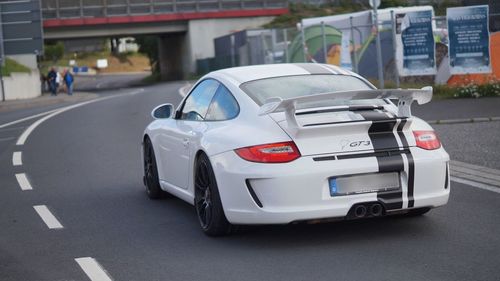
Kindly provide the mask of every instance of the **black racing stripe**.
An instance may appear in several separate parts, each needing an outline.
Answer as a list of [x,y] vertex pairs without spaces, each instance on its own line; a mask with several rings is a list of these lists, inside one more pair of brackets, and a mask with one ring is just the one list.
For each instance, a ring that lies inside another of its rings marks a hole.
[[345,154],[334,156],[325,156],[313,157],[314,162],[315,161],[330,161],[337,160],[355,159],[371,157],[390,157],[396,155],[406,154],[409,153],[409,149],[401,150],[397,149],[399,150],[393,150],[381,151],[366,153]]
[[365,110],[367,111],[360,111],[356,113],[360,115],[366,120],[373,121],[381,120],[385,120],[389,118],[386,114],[381,112],[370,110],[371,111]]
[[408,143],[405,136],[403,132],[404,125],[405,125],[407,121],[406,119],[402,119],[399,125],[398,124],[397,132],[400,139],[403,147],[408,147]]
[[414,207],[414,181],[415,167],[413,158],[411,154],[412,153],[408,154],[407,153],[408,165],[408,207],[410,208]]
[[327,69],[324,68],[317,64],[311,63],[299,63],[294,65],[302,68],[307,71],[311,74],[333,74],[332,72]]
[[[397,119],[389,119],[388,116],[380,112],[375,112],[377,117],[378,115],[381,120],[374,120],[369,128],[368,133],[375,153],[377,152],[399,147],[396,137],[393,132],[393,130],[397,123]],[[377,192],[377,200],[383,203],[386,209],[389,210],[401,209],[403,206],[403,195],[401,187],[397,190],[387,191],[381,191]],[[376,157],[380,174],[381,173],[388,172],[400,172],[404,170],[404,163],[402,155],[392,155],[384,157]],[[375,114],[364,115],[360,114],[365,118],[374,118]]]
[[395,155],[383,157],[376,157],[377,159],[379,170],[380,173],[391,172],[399,172],[404,170],[404,164],[403,159],[401,154],[399,155]]
[[334,156],[325,156],[321,157],[313,157],[313,160],[316,161],[331,161],[336,160],[336,157]]
[[384,150],[392,148],[399,147],[398,143],[394,134],[393,129],[397,121],[390,119],[391,120],[373,121],[373,122],[368,131],[368,133],[375,151],[380,150]]
[[[379,170],[380,173],[395,172],[400,172],[404,170],[404,165],[403,158],[401,154],[397,155],[393,155],[385,157],[376,157],[377,159]],[[403,204],[402,195],[402,191],[400,187],[398,190],[377,192],[377,199],[382,202],[385,206],[386,210],[401,209]]]
[[363,122],[367,122],[364,120],[353,120],[355,121],[351,121],[333,122],[316,123],[306,124],[302,126],[305,127],[311,127],[315,126],[330,125],[334,124],[336,125],[341,124],[352,123]]
[[384,113],[385,119],[386,120],[374,120],[372,124],[369,129],[369,133],[376,133],[385,132],[392,133],[393,129],[396,124],[397,120],[395,119],[387,119],[387,117]]
[[298,112],[297,111],[296,115],[301,115],[314,114],[321,113],[338,112],[352,111],[350,112],[366,111],[369,107],[371,110],[378,109],[383,109],[383,107],[381,106],[374,107],[358,106],[344,106],[342,107],[326,109],[311,110]]
[[386,210],[393,210],[402,209],[403,205],[402,198],[402,193],[401,189],[397,190],[380,192],[377,195],[377,199],[378,201],[383,203],[385,207]]
[[448,189],[449,175],[448,165],[447,163],[446,170],[445,183],[445,187],[443,188]]

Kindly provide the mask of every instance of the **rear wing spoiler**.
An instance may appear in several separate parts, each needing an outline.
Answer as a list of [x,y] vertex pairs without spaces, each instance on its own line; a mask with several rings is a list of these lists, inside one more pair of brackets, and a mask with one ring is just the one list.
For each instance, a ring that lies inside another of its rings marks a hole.
[[260,116],[276,112],[285,112],[288,121],[290,125],[298,126],[295,116],[295,112],[298,104],[312,102],[317,102],[331,100],[348,100],[371,99],[398,99],[398,110],[397,117],[411,117],[411,105],[415,100],[419,104],[424,104],[431,101],[433,93],[433,88],[429,86],[421,89],[406,89],[368,90],[354,91],[332,92],[287,99],[283,99],[279,97],[274,97],[267,99],[265,103],[261,106],[258,113]]

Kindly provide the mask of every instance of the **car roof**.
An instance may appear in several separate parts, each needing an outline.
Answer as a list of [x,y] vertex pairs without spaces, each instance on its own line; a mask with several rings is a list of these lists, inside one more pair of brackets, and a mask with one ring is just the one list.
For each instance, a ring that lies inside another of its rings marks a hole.
[[221,75],[230,77],[241,84],[250,81],[268,78],[277,77],[299,75],[312,75],[319,74],[342,75],[354,76],[365,80],[356,73],[343,69],[337,66],[327,64],[307,63],[295,63],[289,64],[271,64],[247,66],[228,68],[212,72],[211,74],[215,76]]

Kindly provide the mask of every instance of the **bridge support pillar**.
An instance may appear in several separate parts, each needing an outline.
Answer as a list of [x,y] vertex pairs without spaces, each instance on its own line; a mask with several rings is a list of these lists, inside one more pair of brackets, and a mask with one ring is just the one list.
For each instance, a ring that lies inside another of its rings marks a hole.
[[170,34],[166,34],[159,37],[159,64],[161,79],[165,81],[172,80],[181,80],[184,78],[184,74],[183,59],[186,55],[184,53],[186,49],[186,37],[185,33],[174,33]]

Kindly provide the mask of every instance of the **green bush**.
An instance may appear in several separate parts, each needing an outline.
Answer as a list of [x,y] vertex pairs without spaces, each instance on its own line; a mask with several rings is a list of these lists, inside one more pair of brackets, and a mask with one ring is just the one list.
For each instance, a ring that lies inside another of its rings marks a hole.
[[51,45],[45,45],[44,50],[44,56],[46,60],[51,60],[55,62],[59,60],[63,57],[64,53],[64,45],[61,41]]
[[474,84],[472,83],[466,86],[459,87],[455,88],[455,92],[453,97],[458,98],[472,98],[489,97],[493,97],[500,96],[500,82],[494,81],[489,83],[480,85]]

